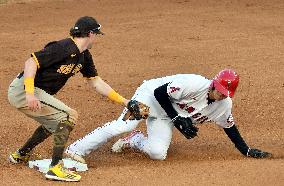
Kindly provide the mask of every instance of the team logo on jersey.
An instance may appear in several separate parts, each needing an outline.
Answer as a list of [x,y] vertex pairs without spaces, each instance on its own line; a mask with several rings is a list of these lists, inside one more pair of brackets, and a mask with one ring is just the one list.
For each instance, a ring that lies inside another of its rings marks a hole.
[[66,74],[66,75],[71,73],[75,74],[79,72],[82,68],[82,64],[78,64],[75,68],[75,64],[71,64],[67,65],[61,65],[59,69],[58,68],[57,72],[62,74]]
[[181,89],[178,87],[170,87],[170,91],[171,89],[170,93],[172,93],[176,91],[179,91]]
[[184,109],[186,105],[187,104],[181,103],[177,103],[178,106],[182,109]]
[[227,123],[231,124],[232,126],[234,124],[234,120],[232,115],[229,115],[228,119],[227,117]]
[[190,113],[194,111],[195,109],[196,108],[189,106],[191,107],[186,108],[187,112]]
[[177,103],[177,104],[181,109],[185,110],[189,113],[193,112],[195,109],[195,108],[191,106],[187,106],[187,104],[183,103]]

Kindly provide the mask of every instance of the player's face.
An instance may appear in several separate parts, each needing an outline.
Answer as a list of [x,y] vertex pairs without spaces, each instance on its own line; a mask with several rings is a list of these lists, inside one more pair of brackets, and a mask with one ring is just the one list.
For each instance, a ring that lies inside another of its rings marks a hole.
[[90,32],[89,37],[89,43],[87,48],[90,49],[91,49],[95,42],[95,38],[96,34],[92,32]]
[[214,98],[212,98],[218,101],[222,100],[226,98],[227,98],[227,96],[219,92],[215,89],[215,90],[212,91],[212,94]]

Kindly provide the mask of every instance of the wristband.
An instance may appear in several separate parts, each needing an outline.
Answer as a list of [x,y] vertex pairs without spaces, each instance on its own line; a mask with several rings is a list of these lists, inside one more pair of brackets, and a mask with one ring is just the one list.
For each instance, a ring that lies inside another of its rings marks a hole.
[[113,90],[112,90],[107,94],[109,95],[107,95],[109,99],[118,103],[123,104],[125,99],[124,97],[123,97]]
[[24,79],[24,88],[26,92],[27,93],[34,94],[34,79],[30,77],[28,77]]

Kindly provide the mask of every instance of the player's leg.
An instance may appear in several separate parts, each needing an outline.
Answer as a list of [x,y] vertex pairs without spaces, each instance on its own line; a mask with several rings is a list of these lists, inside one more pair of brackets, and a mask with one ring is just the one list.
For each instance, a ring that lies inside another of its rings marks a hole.
[[147,139],[140,143],[141,144],[140,148],[141,150],[149,155],[151,159],[162,160],[166,159],[168,149],[170,145],[172,137],[172,133],[173,125],[170,119],[168,117],[167,119],[163,118],[156,118],[158,119],[149,120],[149,122],[147,122],[147,135],[148,133]]
[[168,149],[171,141],[172,135],[172,131],[173,125],[170,119],[166,119],[156,118],[151,117],[147,119],[147,131],[148,135],[147,137],[143,135],[143,133],[139,131],[135,131],[125,138],[119,140],[113,145],[112,150],[115,152],[120,152],[122,148],[129,147],[139,150],[147,154],[148,154],[151,159],[159,160],[163,160],[166,158]]
[[59,123],[66,121],[70,121],[71,123],[75,123],[78,117],[76,112],[64,104],[64,103],[50,95],[44,91],[38,88],[35,88],[35,93],[36,97],[40,100],[41,104],[41,109],[35,112],[31,111],[28,107],[26,101],[25,92],[23,88],[23,78],[16,78],[11,84],[8,91],[8,98],[11,104],[11,105],[15,106],[18,110],[42,124],[41,126],[37,128],[32,136],[21,149],[20,149],[22,153],[27,153],[49,136],[50,134],[55,132],[57,128]]
[[150,81],[146,82],[137,89],[136,93],[133,97],[133,99],[137,100],[144,103],[150,107],[150,111],[149,118],[146,120],[148,137],[145,137],[142,132],[138,131],[134,131],[124,138],[118,140],[112,147],[112,152],[120,152],[126,147],[131,147],[139,150],[149,155],[153,159],[159,159],[161,160],[166,158],[167,152],[171,141],[173,125],[171,121],[168,117],[160,118],[162,111],[160,106],[153,95],[152,88],[157,86]]
[[[80,156],[84,156],[88,155],[91,151],[95,150],[105,143],[110,139],[113,137],[132,130],[137,127],[137,126],[140,121],[135,120],[131,120],[123,121],[122,119],[125,114],[127,111],[127,109],[124,109],[124,110],[118,119],[110,122],[108,122],[101,127],[96,128],[96,129],[89,133],[85,136],[79,139],[73,143],[66,149],[66,153],[70,156],[74,156],[74,160],[77,155]],[[80,161],[82,160],[77,159]]]
[[[10,154],[9,159],[12,163],[16,163],[25,162],[29,160],[31,150],[36,146],[42,142],[51,135],[51,134],[52,133],[45,129],[45,127],[41,125],[35,130],[33,134],[21,148],[14,152]],[[8,99],[10,103],[21,111],[20,107],[21,108],[22,108],[26,107],[26,103],[25,92],[23,89],[23,80],[18,78],[16,78],[11,84],[9,87],[8,92]]]
[[38,121],[48,130],[53,133],[53,150],[52,159],[49,170],[45,176],[48,179],[68,181],[79,181],[81,178],[81,176],[64,168],[62,158],[63,160],[63,153],[70,134],[74,127],[78,119],[78,115],[76,111],[70,108],[61,101],[43,91],[39,89],[36,89],[36,94],[37,94],[42,106],[40,113],[38,115],[34,115],[31,117]]
[[45,139],[52,133],[54,134],[54,140],[52,161],[50,170],[46,176],[52,179],[64,180],[63,176],[71,175],[72,179],[76,181],[80,179],[80,176],[72,173],[62,168],[62,162],[63,152],[68,139],[69,135],[73,128],[77,120],[78,116],[76,111],[70,108],[60,101],[39,88],[35,88],[35,93],[36,97],[40,100],[41,104],[41,109],[35,112],[31,111],[27,106],[25,99],[25,93],[23,89],[23,78],[15,80],[11,85],[8,92],[9,98],[10,103],[16,107],[20,111],[39,122],[43,126],[37,129],[34,134],[26,143],[21,149],[26,152],[31,150]]
[[[125,108],[118,119],[110,122],[108,122],[101,127],[99,127],[94,130],[85,136],[79,139],[70,145],[65,151],[68,156],[76,160],[81,162],[85,162],[86,161],[82,158],[87,155],[92,151],[95,150],[105,143],[111,138],[119,135],[123,133],[128,132],[136,128],[140,121],[135,120],[131,120],[123,121],[122,119],[125,114],[128,110]],[[144,95],[148,92],[145,90],[145,84],[143,84],[139,87],[138,87],[132,99],[138,100],[144,103],[148,103],[150,98],[146,95]]]
[[41,124],[34,132],[32,136],[28,139],[24,145],[16,151],[10,154],[9,159],[12,163],[28,162],[26,161],[28,161],[30,157],[30,153],[37,145],[41,143],[51,135],[52,133],[47,130]]

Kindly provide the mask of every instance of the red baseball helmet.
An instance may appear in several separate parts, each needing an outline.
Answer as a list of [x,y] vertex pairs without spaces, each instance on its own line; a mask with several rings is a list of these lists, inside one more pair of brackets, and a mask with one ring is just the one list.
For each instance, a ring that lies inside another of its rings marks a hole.
[[225,95],[231,97],[233,97],[234,94],[238,85],[239,79],[239,75],[233,70],[229,69],[225,69],[221,71],[213,78],[211,85],[211,87],[215,87],[216,90]]

